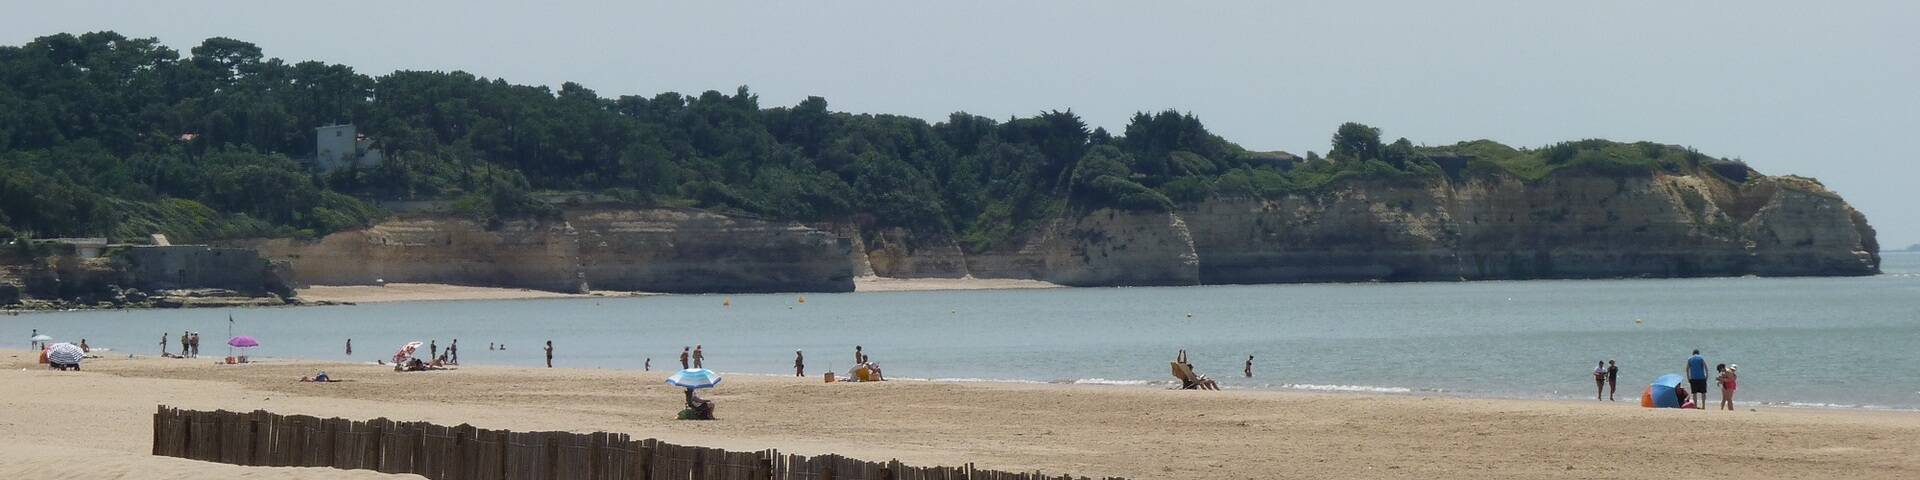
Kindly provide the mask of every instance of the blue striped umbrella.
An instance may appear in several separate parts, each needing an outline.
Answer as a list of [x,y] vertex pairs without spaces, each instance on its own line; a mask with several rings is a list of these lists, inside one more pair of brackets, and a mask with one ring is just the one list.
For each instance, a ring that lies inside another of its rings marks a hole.
[[85,355],[84,351],[76,345],[62,342],[54,344],[48,347],[47,355],[49,362],[70,365],[78,365],[83,359]]
[[666,384],[690,389],[711,388],[719,384],[722,379],[718,374],[710,370],[702,368],[681,370],[666,379]]

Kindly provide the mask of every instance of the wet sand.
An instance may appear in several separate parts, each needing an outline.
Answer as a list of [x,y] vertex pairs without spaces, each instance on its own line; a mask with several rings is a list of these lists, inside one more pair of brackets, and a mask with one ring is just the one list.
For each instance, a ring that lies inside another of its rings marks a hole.
[[[386,367],[309,361],[275,361],[239,366],[214,366],[210,360],[102,359],[88,361],[85,372],[51,372],[35,366],[25,352],[0,352],[0,478],[46,478],[62,474],[102,478],[241,478],[375,478],[378,474],[324,469],[266,469],[220,465],[148,456],[151,414],[157,403],[196,409],[254,410],[363,419],[378,417],[528,430],[615,431],[680,443],[744,450],[775,448],[798,454],[832,453],[877,460],[896,458],[911,464],[976,464],[981,468],[1173,479],[1257,478],[1914,478],[1920,475],[1920,413],[1763,408],[1731,412],[1642,409],[1627,401],[1615,403],[1253,391],[1197,392],[1121,386],[938,383],[902,381],[874,384],[822,383],[817,375],[805,378],[735,375],[706,396],[718,403],[719,422],[673,421],[681,397],[678,390],[661,384],[665,373],[616,370],[466,367],[456,371],[396,373]],[[296,379],[322,369],[347,383],[303,384]]]

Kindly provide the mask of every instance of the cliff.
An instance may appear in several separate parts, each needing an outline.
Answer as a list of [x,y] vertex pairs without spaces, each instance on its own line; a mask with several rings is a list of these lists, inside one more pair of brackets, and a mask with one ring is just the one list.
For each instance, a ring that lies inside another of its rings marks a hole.
[[[1703,170],[1692,174],[1657,173],[1643,176],[1611,176],[1566,172],[1530,182],[1502,174],[1408,180],[1351,181],[1319,191],[1269,198],[1219,198],[1183,205],[1170,214],[1096,210],[1077,213],[1030,232],[1018,247],[962,254],[964,262],[952,261],[957,246],[944,238],[900,239],[897,231],[882,235],[886,246],[868,251],[880,276],[963,276],[1037,279],[1077,286],[1229,284],[1349,281],[1404,281],[1638,277],[1867,275],[1879,272],[1878,246],[1866,218],[1816,181],[1795,177],[1756,177],[1737,182]],[[941,266],[892,272],[881,265]]]
[[901,228],[863,228],[850,222],[775,222],[689,209],[595,207],[566,209],[560,218],[511,220],[488,225],[453,216],[415,215],[306,242],[282,239],[248,242],[265,257],[290,263],[296,282],[311,284],[371,284],[377,281],[446,283],[578,292],[590,289],[690,292],[850,291],[853,276],[1034,279],[1075,286],[1133,286],[1347,281],[1399,281],[1638,277],[1856,275],[1878,273],[1878,246],[1864,217],[1816,181],[1795,177],[1757,177],[1736,181],[1705,172],[1628,176],[1564,173],[1529,181],[1502,174],[1343,182],[1317,191],[1268,198],[1218,197],[1159,213],[1088,208],[1038,225],[1005,248],[971,253],[947,235],[920,234]]
[[312,241],[277,239],[243,242],[267,257],[288,262],[298,284],[363,285],[384,282],[408,282],[510,287],[581,293],[591,289],[672,292],[851,291],[853,271],[849,258],[850,244],[835,235],[789,222],[772,222],[686,209],[595,208],[568,209],[557,219],[516,219],[488,226],[466,218],[441,215],[407,216],[362,229],[337,233]]

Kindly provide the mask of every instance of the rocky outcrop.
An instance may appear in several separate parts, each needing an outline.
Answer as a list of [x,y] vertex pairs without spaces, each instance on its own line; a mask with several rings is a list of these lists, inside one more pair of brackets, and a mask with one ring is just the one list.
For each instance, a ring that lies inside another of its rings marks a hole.
[[274,239],[244,243],[266,257],[287,262],[298,285],[368,285],[386,282],[433,283],[521,288],[568,292],[583,292],[587,289],[579,265],[576,232],[564,222],[521,219],[490,226],[462,218],[425,215],[388,221],[363,229],[336,233],[316,240]]
[[693,210],[605,208],[567,211],[565,218],[578,242],[577,263],[587,284],[597,289],[687,293],[712,292],[823,292],[851,291],[854,266],[849,260],[853,244],[831,233],[790,222],[772,222]]
[[1075,286],[1705,276],[1748,275],[1864,275],[1878,272],[1878,246],[1864,217],[1817,182],[1800,178],[1751,175],[1737,180],[1706,170],[1633,176],[1558,173],[1532,182],[1501,174],[1453,175],[1417,180],[1347,181],[1309,193],[1266,198],[1214,198],[1164,213],[1082,208],[1021,233],[1008,247],[970,252],[949,236],[837,222],[803,225],[683,209],[571,208],[558,219],[509,221],[486,225],[451,217],[412,216],[312,241],[273,240],[254,243],[266,257],[288,261],[297,281],[320,284],[426,282],[574,291],[597,289],[692,292],[848,291],[854,276],[1035,279]]
[[1623,178],[1565,174],[1533,183],[1502,177],[1418,184],[1355,183],[1323,194],[1267,200],[1214,200],[1180,210],[1194,234],[1204,283],[1252,283],[1326,281],[1658,277],[1746,275],[1860,275],[1877,273],[1878,259],[1863,217],[1817,183],[1791,178],[1759,178],[1740,185],[1705,176],[1662,175]]
[[1167,213],[1131,212],[1100,209],[1057,222],[1043,240],[1045,272],[1041,280],[1072,286],[1134,285],[1139,286],[1194,285],[1201,281],[1195,242],[1187,226],[1179,216]]
[[488,225],[457,217],[428,215],[394,219],[364,229],[336,233],[312,242],[281,239],[247,242],[267,257],[288,261],[296,281],[305,284],[348,285],[407,282],[509,287],[581,293],[590,289],[686,292],[851,291],[852,283],[851,244],[834,234],[788,222],[773,222],[687,209],[633,209],[586,207],[566,210],[559,219],[519,219]]

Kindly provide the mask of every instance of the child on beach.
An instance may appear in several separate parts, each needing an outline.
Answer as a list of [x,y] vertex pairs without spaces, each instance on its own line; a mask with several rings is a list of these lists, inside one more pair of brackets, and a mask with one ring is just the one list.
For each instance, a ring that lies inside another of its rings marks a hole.
[[1733,403],[1733,399],[1734,393],[1737,388],[1737,364],[1730,365],[1726,364],[1720,364],[1715,367],[1718,371],[1717,380],[1721,385],[1723,394],[1719,408],[1730,411],[1734,410]]

